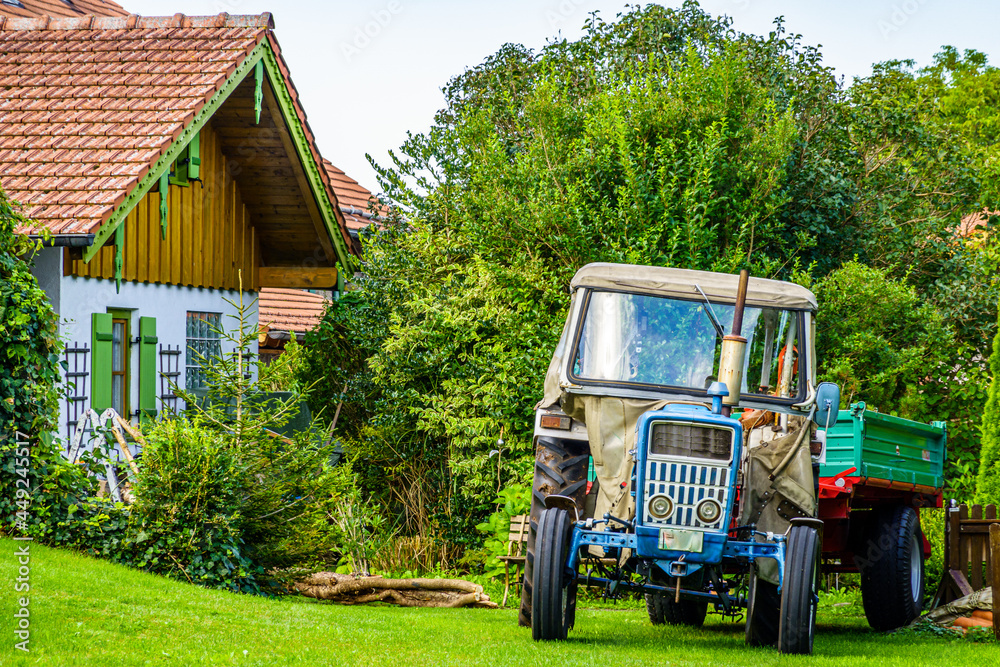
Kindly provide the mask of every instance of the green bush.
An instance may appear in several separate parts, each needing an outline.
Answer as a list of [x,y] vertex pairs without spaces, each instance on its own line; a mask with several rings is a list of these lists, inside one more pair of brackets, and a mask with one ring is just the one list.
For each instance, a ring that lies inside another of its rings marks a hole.
[[304,358],[301,345],[297,341],[296,336],[292,333],[281,354],[268,364],[268,377],[266,382],[260,385],[261,391],[274,392],[288,392],[303,393],[304,388],[301,384],[300,379],[303,373]]
[[138,568],[210,587],[224,587],[248,592],[257,590],[256,574],[258,570],[243,550],[244,518],[242,513],[245,498],[257,482],[240,460],[239,454],[221,434],[198,426],[185,419],[159,422],[147,435],[141,458],[142,466],[134,486],[135,502],[132,508],[127,549],[117,557]]
[[9,535],[15,531],[43,540],[57,541],[66,537],[65,523],[69,508],[91,494],[92,485],[83,471],[66,463],[51,436],[56,420],[58,395],[60,342],[57,336],[57,319],[46,296],[31,273],[27,260],[39,246],[14,230],[28,224],[0,188],[0,530]]
[[944,530],[947,508],[927,508],[919,510],[921,530],[931,546],[931,557],[925,561],[925,593],[927,601],[935,594],[943,576],[945,546],[945,534]]
[[840,384],[842,409],[857,401],[864,401],[880,411],[910,418],[922,416],[926,411],[925,393],[951,371],[945,365],[954,349],[953,334],[934,307],[922,299],[915,289],[904,282],[890,277],[887,271],[851,261],[817,282],[813,288],[819,304],[816,344],[820,378]]
[[503,575],[505,568],[499,557],[507,554],[508,542],[512,517],[529,513],[531,502],[531,486],[512,484],[502,489],[495,500],[498,509],[484,522],[477,525],[476,529],[486,536],[482,549],[476,555],[475,560],[480,561],[484,574],[488,577],[495,578]]
[[[2,527],[8,533],[16,530],[49,544],[74,548],[143,570],[210,587],[257,593],[265,582],[262,573],[277,568],[335,564],[343,553],[329,522],[343,486],[329,466],[331,449],[313,428],[286,439],[276,434],[302,398],[294,391],[289,399],[264,401],[261,385],[289,380],[292,371],[281,367],[252,369],[237,352],[208,362],[209,394],[203,401],[185,393],[189,415],[156,423],[147,431],[138,473],[133,479],[134,504],[130,506],[95,497],[95,476],[104,474],[104,452],[87,452],[75,466],[65,461],[58,445],[47,439],[32,440],[26,452],[4,440]],[[15,483],[19,468],[31,472],[31,490],[29,499],[17,499],[30,509],[18,525]],[[241,320],[236,333],[226,332],[237,350],[245,349],[256,334],[245,316],[248,304],[240,304]]]
[[14,230],[28,224],[0,188],[0,342],[0,440],[7,444],[21,433],[33,440],[49,437],[55,423],[58,395],[56,385],[59,381],[59,353],[62,347],[58,337],[56,316],[45,294],[30,271],[27,261],[40,246]]

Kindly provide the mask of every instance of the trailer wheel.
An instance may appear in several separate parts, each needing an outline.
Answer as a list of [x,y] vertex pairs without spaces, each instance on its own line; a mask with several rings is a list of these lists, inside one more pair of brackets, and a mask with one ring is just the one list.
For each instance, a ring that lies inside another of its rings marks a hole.
[[567,511],[556,508],[543,510],[539,518],[535,568],[533,574],[532,636],[534,640],[564,640],[574,623],[577,587],[576,580],[567,573],[566,564],[570,548],[572,522]]
[[646,607],[651,622],[655,625],[667,624],[672,625],[680,625],[692,627],[702,627],[707,613],[707,602],[703,601],[683,599],[675,602],[673,594],[668,593],[654,592],[645,594]]
[[745,630],[745,643],[750,646],[776,646],[778,641],[778,627],[781,598],[776,585],[759,578],[756,566],[751,566],[749,577],[749,586]]
[[794,524],[789,531],[782,588],[778,635],[778,648],[781,653],[812,654],[818,600],[818,563],[820,551],[819,534],[814,527]]
[[862,601],[869,625],[875,630],[886,631],[906,625],[919,616],[923,607],[924,581],[923,543],[916,511],[907,505],[881,509],[873,517],[865,546],[859,555],[858,563],[861,574]]
[[580,509],[584,508],[589,454],[588,442],[539,437],[537,443],[528,539],[526,546],[518,624],[523,627],[532,627],[532,597],[536,534],[540,515],[544,508],[544,500],[549,495],[557,494],[573,498]]

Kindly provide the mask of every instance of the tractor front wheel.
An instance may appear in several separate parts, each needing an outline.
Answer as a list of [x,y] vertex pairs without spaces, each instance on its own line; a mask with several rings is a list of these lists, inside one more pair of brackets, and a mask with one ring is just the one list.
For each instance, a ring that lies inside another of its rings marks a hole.
[[778,635],[778,648],[781,653],[812,654],[816,620],[820,546],[820,537],[816,528],[805,525],[793,525],[789,531],[781,596]]
[[585,441],[566,440],[548,437],[539,437],[536,446],[536,457],[533,481],[529,531],[525,554],[525,560],[518,622],[521,627],[532,627],[533,575],[536,551],[536,537],[540,516],[545,507],[545,498],[550,495],[563,495],[574,499],[578,508],[582,511],[585,503],[589,454],[589,444]]
[[533,571],[532,636],[534,640],[564,640],[574,623],[575,617],[577,582],[567,571],[566,565],[569,554],[572,532],[572,521],[567,510],[552,508],[543,511],[539,517],[536,550],[535,566]]

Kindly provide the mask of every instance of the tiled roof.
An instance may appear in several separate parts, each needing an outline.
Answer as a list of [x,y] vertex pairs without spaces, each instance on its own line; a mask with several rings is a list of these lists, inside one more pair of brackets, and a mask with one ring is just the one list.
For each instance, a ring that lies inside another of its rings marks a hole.
[[264,288],[260,291],[258,300],[259,323],[262,333],[277,334],[293,331],[298,338],[319,324],[327,302],[324,296],[298,289]]
[[12,0],[4,1],[0,0],[0,15],[16,17],[37,17],[41,16],[64,17],[72,17],[89,15],[108,16],[127,16],[128,12],[121,6],[109,0]]
[[25,206],[25,214],[57,233],[94,233],[241,62],[267,35],[271,16],[238,17],[221,14],[217,17],[191,18],[180,15],[171,18],[115,17],[49,18],[0,18],[0,88],[6,89],[0,104],[0,182],[11,197]]
[[[372,215],[369,209],[369,202],[375,198],[371,192],[325,158],[323,164],[330,179],[346,223],[348,229],[355,231],[362,229],[372,222]],[[384,215],[386,212],[383,207],[378,206],[379,215]]]

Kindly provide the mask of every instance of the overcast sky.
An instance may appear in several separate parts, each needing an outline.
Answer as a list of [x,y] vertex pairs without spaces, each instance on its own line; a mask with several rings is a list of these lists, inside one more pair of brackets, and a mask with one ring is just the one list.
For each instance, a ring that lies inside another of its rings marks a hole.
[[[441,87],[453,76],[478,63],[509,41],[537,49],[553,36],[578,37],[588,13],[597,10],[607,21],[623,10],[625,3],[605,0],[329,0],[118,0],[127,10],[147,16],[171,15],[180,12],[190,15],[273,13],[278,39],[323,155],[371,190],[378,192],[377,180],[364,155],[369,152],[379,164],[389,164],[388,151],[399,147],[408,131],[421,132],[430,126],[434,112],[442,106]],[[927,64],[943,44],[986,52],[994,65],[999,59],[997,29],[1000,24],[1000,3],[983,0],[704,0],[701,7],[714,14],[729,14],[741,32],[766,34],[775,16],[785,15],[787,30],[801,34],[806,44],[821,45],[825,63],[848,78],[867,75],[873,63],[891,59],[915,59],[919,65]],[[678,7],[679,1],[663,3]]]

